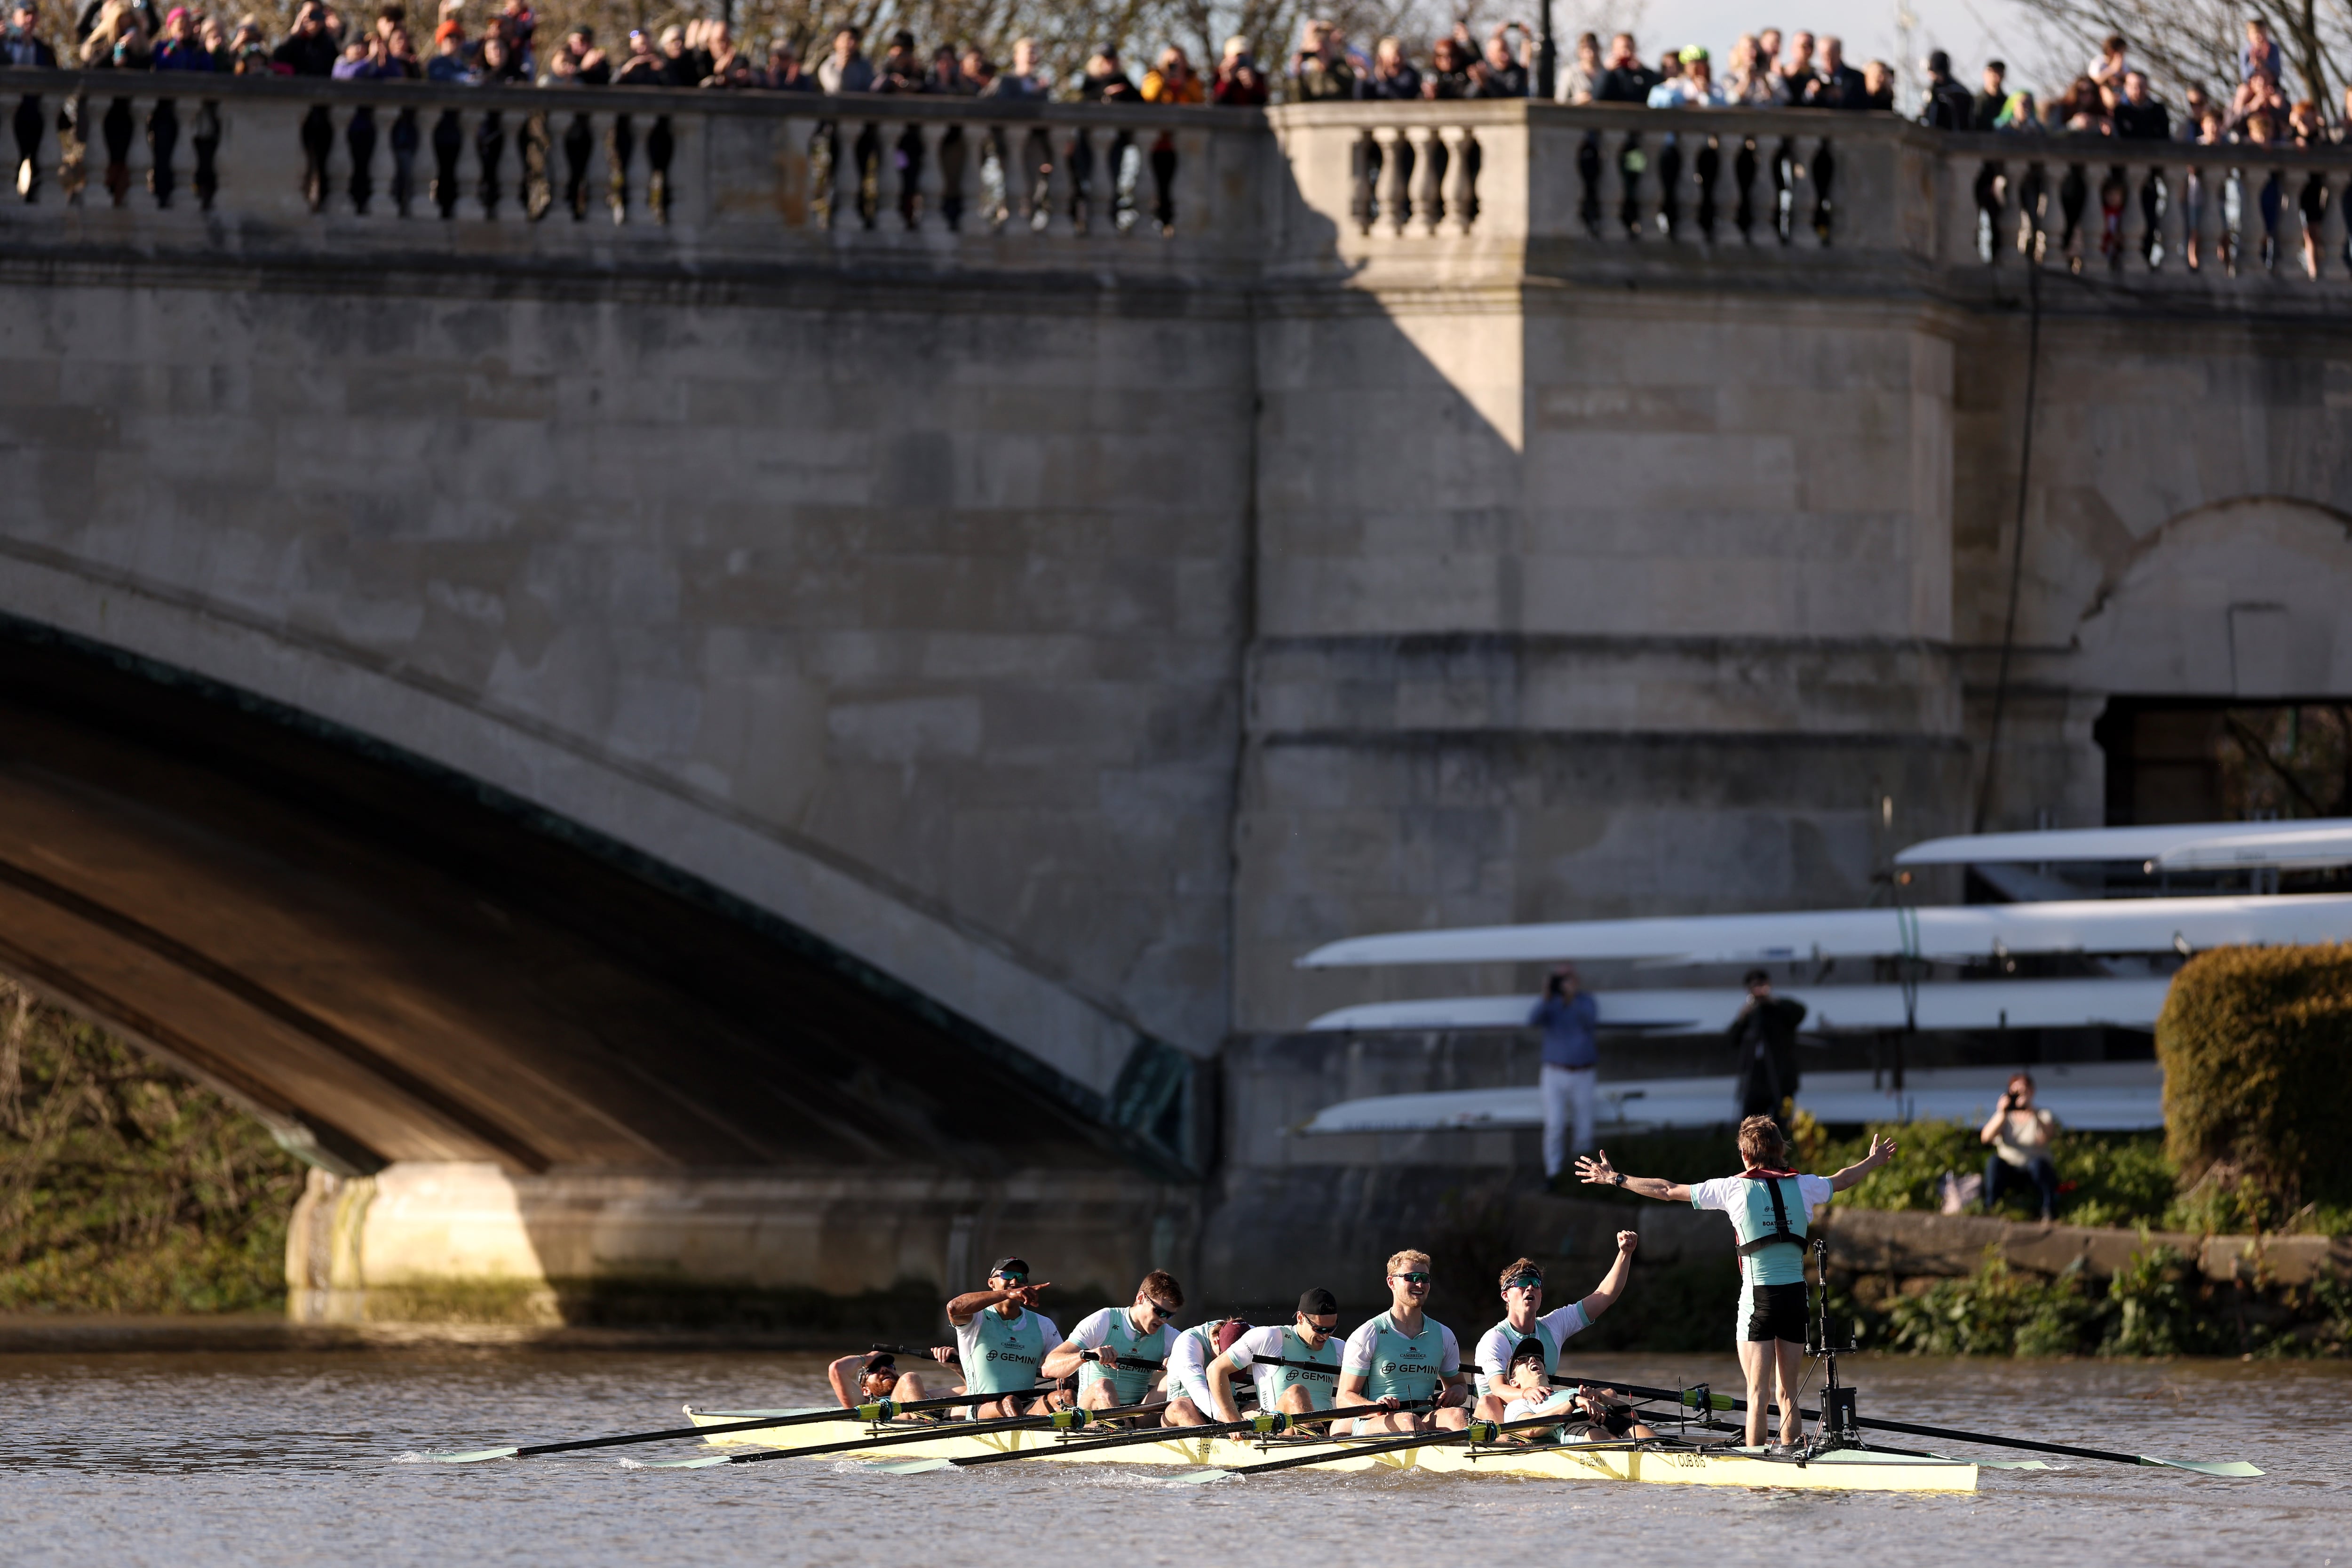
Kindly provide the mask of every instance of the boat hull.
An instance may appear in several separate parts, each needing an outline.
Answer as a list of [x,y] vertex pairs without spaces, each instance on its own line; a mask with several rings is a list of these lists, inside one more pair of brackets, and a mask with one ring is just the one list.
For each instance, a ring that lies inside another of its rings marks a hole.
[[[1034,1453],[1041,1462],[1083,1462],[1235,1468],[1278,1458],[1330,1456],[1314,1468],[1338,1471],[1410,1470],[1433,1474],[1488,1474],[1539,1479],[1837,1490],[1972,1492],[1977,1489],[1978,1467],[1969,1462],[1867,1451],[1834,1451],[1806,1462],[1718,1449],[1437,1445],[1385,1453],[1349,1453],[1381,1439],[1346,1441],[1185,1436],[1172,1431],[1163,1441],[1091,1448],[1083,1446],[1108,1434],[1025,1431],[961,1434],[946,1422],[932,1437],[835,1457],[897,1460],[963,1458],[1001,1453]],[[883,1434],[912,1436],[922,1429],[908,1422],[880,1429],[851,1417],[785,1428],[725,1434],[705,1439],[709,1446],[794,1450]],[[698,1426],[751,1419],[781,1412],[695,1410],[687,1411]]]

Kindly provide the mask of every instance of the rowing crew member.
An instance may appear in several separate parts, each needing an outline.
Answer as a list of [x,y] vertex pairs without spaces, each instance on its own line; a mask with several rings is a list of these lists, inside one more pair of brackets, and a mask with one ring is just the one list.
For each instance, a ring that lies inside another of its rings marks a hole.
[[1617,1257],[1595,1291],[1548,1313],[1543,1312],[1544,1270],[1529,1258],[1519,1258],[1503,1271],[1499,1283],[1507,1315],[1480,1340],[1474,1366],[1480,1398],[1475,1410],[1480,1420],[1499,1420],[1509,1394],[1506,1365],[1524,1342],[1535,1342],[1545,1352],[1542,1371],[1547,1380],[1557,1373],[1561,1343],[1605,1313],[1623,1293],[1639,1236],[1630,1230],[1616,1234]]
[[[1408,1249],[1392,1254],[1386,1267],[1386,1279],[1391,1293],[1391,1308],[1361,1324],[1345,1342],[1335,1401],[1342,1407],[1378,1403],[1385,1406],[1381,1414],[1354,1418],[1349,1428],[1355,1434],[1463,1428],[1467,1423],[1469,1390],[1462,1369],[1457,1340],[1451,1330],[1426,1318],[1423,1309],[1431,1289],[1430,1258],[1425,1252]],[[1438,1407],[1430,1412],[1406,1411],[1397,1406],[1435,1397]],[[1335,1422],[1332,1435],[1343,1435]]]
[[1318,1287],[1301,1295],[1292,1326],[1270,1325],[1249,1330],[1233,1341],[1229,1351],[1209,1363],[1208,1381],[1217,1421],[1231,1423],[1242,1419],[1232,1390],[1234,1373],[1247,1371],[1255,1384],[1258,1410],[1304,1417],[1333,1407],[1339,1368],[1340,1344],[1334,1337],[1338,1321],[1338,1301],[1331,1291]]
[[1060,1344],[1062,1336],[1052,1320],[1034,1310],[1036,1298],[1051,1282],[1029,1283],[1029,1264],[1016,1257],[1007,1257],[992,1265],[985,1289],[961,1294],[948,1302],[946,1310],[955,1333],[965,1381],[955,1392],[1000,1396],[977,1404],[971,1412],[974,1419],[1021,1415],[1045,1401],[1008,1396],[1015,1391],[1024,1393],[1040,1382],[1039,1372],[1049,1347]]
[[[1489,1388],[1508,1395],[1494,1417],[1508,1424],[1559,1412],[1562,1425],[1552,1429],[1555,1441],[1573,1443],[1651,1439],[1657,1434],[1635,1417],[1631,1406],[1617,1402],[1615,1390],[1578,1385],[1554,1388],[1547,1362],[1558,1353],[1541,1340],[1531,1335],[1520,1341],[1510,1354],[1504,1377]],[[1507,1436],[1524,1441],[1540,1441],[1544,1434],[1540,1428]]]
[[[888,1398],[901,1404],[919,1403],[929,1396],[921,1371],[899,1372],[892,1352],[877,1351],[866,1354],[854,1354],[836,1359],[828,1365],[828,1382],[841,1405],[851,1408],[862,1404]],[[951,1362],[957,1353],[953,1346],[932,1347],[930,1356],[943,1364]]]
[[1764,1446],[1767,1400],[1777,1382],[1781,1444],[1793,1448],[1803,1438],[1796,1389],[1806,1342],[1805,1237],[1811,1210],[1893,1157],[1897,1145],[1875,1133],[1866,1157],[1829,1177],[1801,1175],[1789,1167],[1786,1140],[1771,1117],[1759,1115],[1741,1121],[1737,1141],[1745,1167],[1741,1174],[1687,1185],[1656,1178],[1632,1177],[1613,1170],[1603,1149],[1597,1157],[1579,1157],[1578,1171],[1585,1183],[1615,1185],[1642,1195],[1727,1213],[1735,1228],[1743,1284],[1734,1329],[1748,1389],[1747,1445],[1753,1448]]
[[[1093,1411],[1141,1405],[1170,1358],[1174,1333],[1171,1319],[1185,1299],[1178,1283],[1167,1271],[1154,1270],[1143,1278],[1132,1304],[1125,1308],[1105,1308],[1087,1316],[1044,1360],[1038,1371],[1043,1379],[1055,1380],[1078,1373],[1078,1406]],[[1157,1425],[1157,1415],[1139,1418],[1139,1425]]]
[[1210,1380],[1209,1365],[1221,1359],[1250,1327],[1237,1316],[1229,1316],[1193,1326],[1177,1336],[1168,1362],[1166,1385],[1168,1403],[1162,1424],[1171,1426],[1206,1426],[1216,1419],[1217,1406]]

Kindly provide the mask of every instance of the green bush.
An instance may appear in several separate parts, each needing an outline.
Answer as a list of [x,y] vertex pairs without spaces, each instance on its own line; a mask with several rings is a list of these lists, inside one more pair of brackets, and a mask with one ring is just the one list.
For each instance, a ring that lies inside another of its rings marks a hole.
[[2072,1269],[2050,1281],[2013,1270],[1999,1257],[1990,1253],[1972,1278],[1939,1281],[1922,1295],[1895,1299],[1887,1310],[1880,1337],[1891,1350],[1923,1354],[2042,1355],[2076,1353],[2096,1337],[2093,1331],[2102,1315],[2101,1306],[2085,1289],[2078,1270]]
[[2352,1107],[2352,1076],[2344,1066],[2352,1050],[2352,943],[2299,947],[2221,949],[2196,955],[2175,976],[2157,1026],[2157,1052],[2164,1068],[2167,1152],[2186,1177],[2198,1183],[2219,1171],[2221,1187],[2235,1188],[2241,1174],[2252,1180],[2273,1211],[2293,1212],[2305,1203],[2352,1204],[2352,1143],[2342,1132]]
[[0,1310],[54,1310],[97,1312],[209,1312],[279,1307],[285,1296],[285,1227],[302,1184],[302,1168],[250,1117],[70,1016],[37,1005],[26,993],[0,982]]

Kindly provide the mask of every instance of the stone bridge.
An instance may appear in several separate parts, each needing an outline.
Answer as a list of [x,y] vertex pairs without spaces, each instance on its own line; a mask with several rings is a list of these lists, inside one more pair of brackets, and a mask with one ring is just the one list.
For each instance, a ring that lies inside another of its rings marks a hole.
[[[320,1167],[289,1260],[320,1312],[490,1279],[558,1311],[574,1286],[935,1293],[1016,1246],[1066,1285],[1113,1293],[1153,1262],[1240,1277],[1294,1242],[1240,1157],[1271,1111],[1213,1069],[1220,1053],[1396,982],[1289,968],[1308,944],[1415,923],[1858,901],[1899,842],[1967,826],[1989,765],[1992,826],[2101,822],[2133,773],[2136,718],[2227,700],[2352,697],[2344,155],[1943,137],[1882,119],[1456,104],[1207,110],[3,72],[22,199],[0,207],[0,967],[182,1063],[251,1105]],[[1999,747],[1986,745],[2014,575],[2017,605]],[[1432,991],[1512,976],[1415,975]]]

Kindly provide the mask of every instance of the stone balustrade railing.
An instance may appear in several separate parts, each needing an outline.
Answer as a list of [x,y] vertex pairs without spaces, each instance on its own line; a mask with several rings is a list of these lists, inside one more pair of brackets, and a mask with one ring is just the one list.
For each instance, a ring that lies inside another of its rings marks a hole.
[[328,253],[437,249],[455,256],[1098,271],[1204,277],[1414,275],[1461,282],[1502,273],[1769,277],[1779,286],[1841,288],[1865,271],[1881,286],[1970,289],[2037,264],[2253,300],[2263,289],[2352,282],[2342,208],[2352,183],[2352,151],[1940,134],[1886,117],[1770,110],[1671,111],[1504,102],[1306,104],[1261,112],[884,97],[510,88],[0,70],[16,202],[0,201],[0,229],[12,244],[198,247],[234,255],[287,243]]
[[1261,116],[1220,110],[1011,104],[929,98],[590,89],[474,89],[405,82],[332,82],[142,73],[0,71],[16,201],[0,203],[15,241],[203,242],[233,251],[288,239],[331,249],[383,244],[477,254],[659,253],[688,260],[810,262],[839,252],[925,263],[1132,268],[1254,264],[1261,228],[1257,189],[1265,132]]
[[1883,116],[1774,110],[1657,110],[1470,102],[1298,106],[1274,113],[1301,209],[1319,226],[1325,254],[1351,267],[1434,267],[1452,273],[1501,258],[1537,274],[1639,268],[1672,278],[1695,268],[1797,268],[1828,285],[1877,262],[1886,281],[1966,286],[2034,264],[2248,298],[2249,285],[2352,283],[2343,205],[2352,188],[2352,150],[2147,143],[2095,137],[1952,136]]

